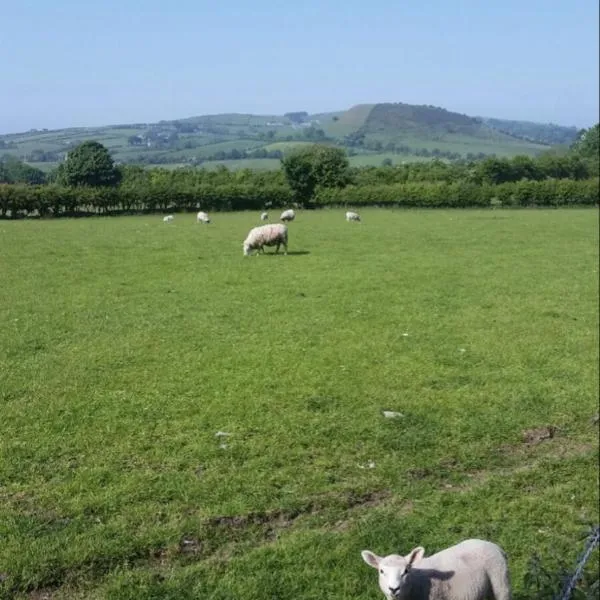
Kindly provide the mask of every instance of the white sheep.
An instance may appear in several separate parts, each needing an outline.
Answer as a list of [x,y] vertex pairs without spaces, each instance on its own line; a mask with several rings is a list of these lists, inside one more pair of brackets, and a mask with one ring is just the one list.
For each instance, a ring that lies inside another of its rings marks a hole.
[[211,222],[209,217],[207,213],[202,211],[201,211],[197,213],[197,223],[203,223],[208,224]]
[[295,213],[293,209],[288,209],[281,213],[280,220],[285,222],[289,222],[294,220],[295,218]]
[[283,224],[268,224],[251,229],[243,243],[243,250],[244,256],[250,255],[250,250],[257,250],[257,254],[262,251],[264,254],[264,246],[276,246],[276,254],[279,250],[280,245],[284,246],[284,253],[287,254],[288,232],[287,226]]
[[349,211],[345,213],[345,217],[347,221],[356,221],[361,222],[361,220],[360,216],[355,212]]
[[264,221],[268,220],[268,214],[267,212],[263,212],[262,214],[261,212],[260,218],[263,222]]
[[469,539],[428,557],[424,558],[425,549],[421,547],[414,548],[407,556],[391,555],[382,558],[367,550],[362,551],[362,558],[366,563],[379,571],[379,587],[388,600],[511,600],[510,580],[505,552],[493,542],[475,539]]
[[168,215],[163,218],[163,222],[168,223],[172,222],[174,220],[174,216],[172,215]]

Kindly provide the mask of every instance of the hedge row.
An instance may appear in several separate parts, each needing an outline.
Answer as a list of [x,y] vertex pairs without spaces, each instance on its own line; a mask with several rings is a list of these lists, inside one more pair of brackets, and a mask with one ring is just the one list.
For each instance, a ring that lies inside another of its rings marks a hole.
[[316,199],[317,206],[392,206],[440,208],[445,207],[537,206],[594,205],[599,203],[599,178],[586,180],[552,179],[540,181],[520,181],[496,185],[486,184],[480,185],[465,182],[451,183],[413,183],[371,186],[349,186],[343,189],[321,189]]
[[0,216],[5,217],[36,215],[56,217],[80,213],[105,214],[125,214],[160,211],[165,212],[191,211],[201,209],[210,211],[262,210],[265,205],[276,208],[290,205],[293,200],[292,191],[286,186],[261,187],[246,185],[221,185],[215,186],[205,185],[188,188],[159,185],[136,187],[94,188],[72,188],[53,185],[43,185],[39,186],[0,184]]
[[[0,216],[13,218],[30,215],[55,216],[78,214],[127,214],[143,212],[165,212],[192,211],[200,208],[210,211],[261,210],[266,206],[279,208],[293,204],[293,192],[286,186],[227,185],[184,187],[155,185],[138,187],[124,186],[113,188],[71,188],[48,185],[37,186],[0,184]],[[315,199],[315,206],[356,206],[444,207],[535,206],[596,205],[599,200],[599,178],[578,181],[570,179],[514,182],[495,185],[460,182],[414,183],[371,186],[351,186],[341,189],[321,189]]]

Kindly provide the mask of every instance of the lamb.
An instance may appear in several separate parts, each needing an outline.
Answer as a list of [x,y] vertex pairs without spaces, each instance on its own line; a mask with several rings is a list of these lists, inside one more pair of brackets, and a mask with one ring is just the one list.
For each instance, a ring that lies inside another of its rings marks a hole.
[[361,222],[361,218],[360,217],[356,212],[349,211],[345,213],[345,217],[347,221],[356,221]]
[[163,222],[168,223],[173,221],[174,220],[174,216],[172,215],[168,215],[163,218]]
[[475,539],[469,539],[424,559],[424,547],[416,547],[407,556],[391,555],[382,558],[367,550],[362,551],[362,558],[366,563],[379,571],[379,587],[388,600],[511,600],[510,580],[505,552],[493,542]]
[[285,253],[287,255],[288,230],[286,225],[282,224],[268,224],[251,229],[243,243],[243,250],[244,256],[249,256],[251,250],[257,250],[257,254],[262,251],[264,254],[264,246],[276,246],[276,253],[278,253],[280,245],[284,245]]
[[293,221],[295,218],[295,213],[293,209],[289,209],[282,212],[280,217],[281,221],[288,222]]
[[201,211],[197,213],[197,223],[203,223],[208,224],[211,222],[209,217],[207,213],[202,211]]
[[260,218],[263,222],[264,221],[268,220],[268,213],[266,212],[262,212]]

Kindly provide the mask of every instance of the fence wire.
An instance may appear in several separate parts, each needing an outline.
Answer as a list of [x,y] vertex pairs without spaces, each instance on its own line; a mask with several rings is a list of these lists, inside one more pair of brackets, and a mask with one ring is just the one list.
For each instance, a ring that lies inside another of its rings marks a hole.
[[600,526],[597,526],[588,536],[584,550],[579,558],[573,575],[567,580],[563,589],[559,595],[555,597],[558,600],[569,600],[574,589],[582,573],[584,568],[592,553],[600,541]]

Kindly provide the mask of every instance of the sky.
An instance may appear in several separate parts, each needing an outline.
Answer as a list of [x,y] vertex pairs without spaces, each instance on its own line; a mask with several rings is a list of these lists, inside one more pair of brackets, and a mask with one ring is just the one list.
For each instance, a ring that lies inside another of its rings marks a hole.
[[311,113],[344,110],[358,103],[397,102],[434,105],[469,115],[542,122],[588,127],[599,121],[599,0],[344,0],[306,0],[284,3],[262,0],[138,0],[104,0],[98,3],[81,0],[23,0],[2,3],[0,14],[0,134],[34,129],[149,122],[228,112],[271,114],[305,110]]

